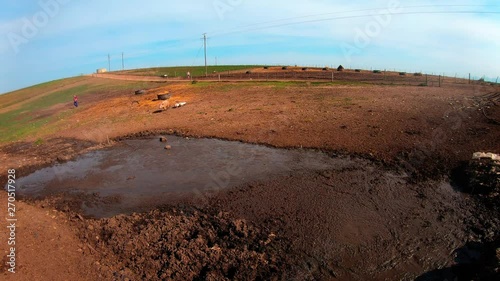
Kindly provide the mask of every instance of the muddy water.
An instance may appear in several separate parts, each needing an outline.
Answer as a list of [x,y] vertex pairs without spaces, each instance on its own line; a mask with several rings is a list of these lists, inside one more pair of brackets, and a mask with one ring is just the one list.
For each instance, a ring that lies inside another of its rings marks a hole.
[[[65,193],[64,200],[74,200],[88,216],[109,217],[117,214],[146,211],[165,204],[180,203],[193,198],[203,201],[208,195],[219,194],[212,202],[218,212],[226,212],[276,233],[291,243],[278,251],[297,254],[300,273],[295,280],[330,280],[337,276],[339,280],[410,280],[426,271],[455,265],[454,250],[460,247],[468,236],[462,224],[472,211],[463,196],[445,182],[409,183],[407,177],[385,169],[369,161],[356,158],[331,157],[324,153],[307,150],[290,150],[212,139],[187,139],[169,136],[168,143],[173,149],[166,150],[158,138],[142,140],[129,140],[110,148],[88,153],[73,161],[43,169],[18,180],[18,191],[26,196],[41,197]],[[148,247],[136,252],[122,254],[122,259],[131,260],[157,249],[159,245],[148,241]],[[136,228],[128,220],[144,220],[140,217],[130,216],[117,219],[126,221],[130,229],[116,228],[116,233],[136,233]],[[153,224],[162,223],[172,227],[167,220],[150,217],[146,220]],[[183,250],[198,252],[199,246]],[[217,192],[225,189],[238,186],[228,192]]]
[[263,146],[213,139],[188,139],[169,135],[167,144],[172,146],[171,150],[164,150],[165,143],[161,143],[158,138],[142,140],[129,140],[111,148],[95,151],[82,156],[73,161],[40,170],[23,178],[18,181],[20,193],[26,196],[37,197],[56,194],[60,192],[98,194],[100,198],[114,198],[103,204],[83,204],[83,208],[88,215],[100,217],[145,210],[182,197],[197,196],[202,200],[207,193],[213,193],[223,189],[263,180],[300,170],[321,170],[342,169],[363,161],[346,158],[333,158],[324,153],[313,151],[277,149]]

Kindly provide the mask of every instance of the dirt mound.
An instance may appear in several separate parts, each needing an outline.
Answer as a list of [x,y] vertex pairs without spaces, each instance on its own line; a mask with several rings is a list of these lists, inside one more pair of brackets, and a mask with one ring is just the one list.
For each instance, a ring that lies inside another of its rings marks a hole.
[[285,278],[286,264],[286,256],[277,250],[283,247],[283,241],[273,233],[259,228],[244,220],[231,217],[228,213],[206,211],[190,208],[173,208],[166,210],[157,210],[143,214],[123,215],[108,219],[90,220],[81,223],[81,238],[93,249],[100,253],[103,263],[109,265],[109,261],[115,261],[115,278],[135,280],[253,280],[272,280]]
[[484,159],[474,159],[470,161],[464,162],[457,168],[456,168],[452,174],[452,178],[457,186],[463,191],[471,194],[478,195],[478,199],[479,199],[490,208],[500,210],[500,204],[498,200],[500,197],[500,161],[496,160],[482,158]]
[[468,187],[470,192],[475,193],[474,192],[482,194],[491,194],[491,196],[498,197],[500,192],[500,162],[489,159],[481,159],[469,162],[468,166],[465,171],[468,181]]

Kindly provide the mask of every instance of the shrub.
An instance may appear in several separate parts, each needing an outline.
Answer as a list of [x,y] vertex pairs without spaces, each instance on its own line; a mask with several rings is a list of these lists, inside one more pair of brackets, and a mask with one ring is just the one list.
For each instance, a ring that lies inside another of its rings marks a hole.
[[361,69],[355,69],[355,72],[361,72]]
[[400,77],[401,76],[405,76],[406,74],[406,72],[399,72]]
[[379,74],[382,73],[380,70],[373,70],[373,73]]
[[287,66],[283,66],[282,69],[283,70],[287,70],[289,68]]
[[415,74],[414,72],[414,76],[422,76],[424,75],[420,72],[416,72]]

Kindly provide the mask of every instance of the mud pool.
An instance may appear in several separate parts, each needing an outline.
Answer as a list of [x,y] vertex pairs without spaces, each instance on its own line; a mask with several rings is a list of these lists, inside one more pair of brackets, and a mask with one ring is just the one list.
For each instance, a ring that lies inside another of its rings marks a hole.
[[[301,170],[341,170],[347,167],[367,164],[363,160],[347,158],[334,158],[322,152],[300,149],[296,150],[280,149],[238,142],[213,139],[190,139],[173,136],[168,136],[168,143],[161,143],[158,138],[132,140],[124,141],[113,147],[91,152],[72,161],[39,170],[18,180],[18,191],[21,195],[31,197],[43,197],[60,193],[71,194],[92,194],[100,198],[108,198],[97,202],[82,202],[82,207],[87,215],[100,217],[145,210],[182,198],[193,197],[203,200],[206,196],[224,189],[269,179],[273,177]],[[163,149],[166,144],[172,145],[171,151]]]

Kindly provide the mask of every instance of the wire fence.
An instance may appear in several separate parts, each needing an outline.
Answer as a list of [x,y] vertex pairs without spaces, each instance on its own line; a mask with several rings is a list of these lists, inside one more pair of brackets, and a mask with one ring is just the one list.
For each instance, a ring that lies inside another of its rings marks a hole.
[[345,69],[341,71],[334,69],[321,68],[317,69],[311,68],[295,68],[291,69],[284,67],[273,67],[273,68],[236,71],[212,72],[205,75],[205,73],[194,73],[190,78],[184,77],[181,79],[188,79],[200,81],[280,81],[300,81],[323,82],[338,82],[342,81],[377,84],[422,86],[440,87],[446,84],[473,84],[485,82],[482,80],[474,80],[466,78],[452,77],[421,73],[412,73],[377,70]]

